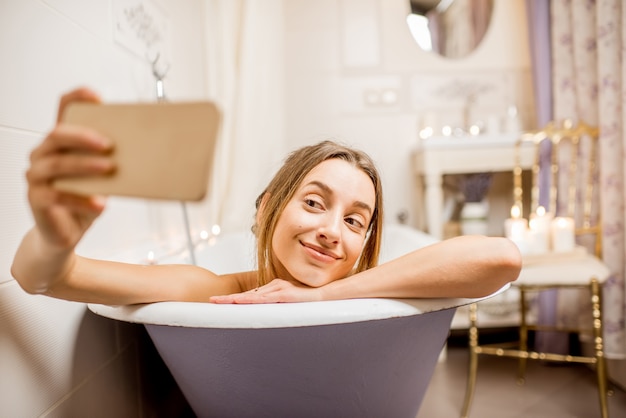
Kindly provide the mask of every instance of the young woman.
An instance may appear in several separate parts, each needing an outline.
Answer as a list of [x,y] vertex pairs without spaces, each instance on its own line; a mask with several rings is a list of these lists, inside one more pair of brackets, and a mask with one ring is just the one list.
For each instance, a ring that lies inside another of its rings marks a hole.
[[[14,258],[11,272],[26,292],[79,301],[112,304],[127,304],[163,301],[208,301],[216,303],[273,303],[369,297],[420,298],[445,297],[478,297],[490,294],[518,276],[521,265],[521,257],[515,245],[504,237],[460,236],[421,249],[377,267],[383,216],[381,184],[377,170],[369,157],[361,152],[327,141],[294,151],[258,199],[255,229],[258,240],[258,270],[224,275],[217,275],[203,268],[189,265],[138,265],[91,259],[76,255],[74,250],[81,237],[104,208],[103,198],[96,196],[84,197],[61,192],[51,185],[57,177],[106,175],[116,168],[109,155],[112,145],[110,140],[91,130],[59,122],[31,155],[31,166],[27,173],[29,200],[36,224],[25,236]],[[98,96],[90,90],[80,88],[62,97],[59,108],[59,118],[68,102],[78,100],[99,102]]]

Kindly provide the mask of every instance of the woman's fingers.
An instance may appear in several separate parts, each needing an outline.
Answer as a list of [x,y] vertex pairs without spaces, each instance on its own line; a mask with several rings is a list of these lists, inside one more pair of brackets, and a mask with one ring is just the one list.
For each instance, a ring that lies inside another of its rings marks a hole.
[[86,176],[105,175],[113,172],[115,168],[115,164],[111,157],[74,154],[59,154],[39,159],[36,163],[33,163],[26,173],[27,182],[32,186],[44,185],[48,186],[53,179],[75,176]]
[[30,187],[28,194],[29,201],[34,208],[43,208],[57,206],[62,206],[69,210],[73,213],[96,216],[100,214],[104,209],[106,201],[105,197],[101,196],[82,196],[57,190],[53,188],[45,187],[40,187],[36,188]]
[[76,244],[85,231],[102,212],[105,206],[105,198],[100,196],[82,196],[61,192],[49,187],[30,188],[29,193],[30,204],[33,210],[33,215],[45,241],[59,248],[71,248]]
[[210,298],[210,301],[214,303],[229,304],[241,304],[264,303],[276,303],[277,291],[281,289],[275,285],[274,280],[268,284],[254,289],[253,289],[240,293],[228,295],[214,296]]
[[276,279],[266,285],[241,293],[229,295],[211,297],[210,301],[214,303],[247,304],[266,303],[304,302],[309,301],[320,300],[318,289],[292,283],[288,281],[280,279]]
[[218,304],[254,304],[275,303],[282,302],[279,298],[277,294],[253,294],[245,292],[243,293],[235,294],[231,295],[215,296],[210,297],[210,302]]
[[80,101],[96,103],[101,103],[101,98],[97,93],[92,90],[82,87],[84,88],[79,88],[72,91],[63,95],[60,100],[59,105],[57,116],[57,124],[61,121],[63,112],[64,112],[68,104],[75,101]]
[[41,144],[32,151],[30,157],[32,162],[44,156],[56,153],[74,151],[78,152],[97,153],[108,153],[113,149],[113,144],[110,139],[91,129],[79,126],[63,124],[59,124],[50,132]]
[[109,155],[112,148],[111,141],[92,130],[75,126],[61,125],[54,129],[39,146],[32,151],[30,156],[31,165],[26,175],[29,183],[33,186],[41,184],[47,185],[56,178],[72,176],[100,175],[112,172],[115,168],[114,161]]
[[[31,168],[26,175],[30,183],[48,183],[53,179],[58,177],[106,174],[114,169],[113,160],[105,156],[110,153],[114,145],[110,139],[94,130],[84,127],[58,123],[46,137],[42,143],[33,150],[30,155]],[[63,112],[69,103],[76,101],[100,102],[99,96],[94,92],[86,88],[80,88],[63,95],[60,101],[58,117],[60,121]]]

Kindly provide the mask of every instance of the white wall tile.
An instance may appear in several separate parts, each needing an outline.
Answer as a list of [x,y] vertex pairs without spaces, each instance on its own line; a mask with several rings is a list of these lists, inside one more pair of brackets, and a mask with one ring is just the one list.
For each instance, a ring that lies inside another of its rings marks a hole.
[[4,100],[0,100],[0,125],[40,132],[49,129],[55,119],[58,97],[61,92],[79,85],[100,85],[103,75],[100,70],[102,59],[99,53],[103,47],[103,41],[70,21],[62,15],[39,2],[30,0],[22,2],[13,0],[2,4],[4,9],[0,15],[0,48],[3,58],[0,76],[0,89],[3,93]]
[[10,267],[15,251],[24,234],[32,224],[32,218],[30,212],[27,208],[27,202],[25,182],[25,172],[28,162],[29,153],[32,147],[41,140],[41,136],[35,133],[21,131],[0,127],[0,155],[2,159],[0,166],[0,222],[3,237],[0,241],[0,283],[11,280]]
[[94,0],[84,0],[80,1],[70,0],[42,0],[50,7],[86,31],[91,33],[108,42],[111,38],[112,31],[111,8],[110,1]]

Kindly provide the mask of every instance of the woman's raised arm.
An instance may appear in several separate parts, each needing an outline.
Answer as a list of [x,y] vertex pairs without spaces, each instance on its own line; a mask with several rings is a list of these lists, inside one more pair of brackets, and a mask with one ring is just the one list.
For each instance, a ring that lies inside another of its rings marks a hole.
[[113,147],[111,141],[94,131],[85,128],[63,124],[61,118],[66,106],[74,101],[100,102],[97,94],[87,89],[77,89],[63,96],[60,101],[56,125],[39,146],[32,151],[30,157],[30,166],[26,175],[28,186],[28,199],[36,225],[27,233],[17,251],[11,270],[13,275],[25,290],[32,293],[42,293],[59,280],[68,276],[75,264],[74,248],[89,227],[104,209],[104,198],[96,196],[80,196],[59,191],[53,187],[54,179],[71,176],[87,176],[104,175],[115,169],[113,161],[108,155]]
[[56,190],[53,186],[54,179],[71,176],[93,176],[106,175],[115,169],[114,161],[109,155],[112,149],[111,141],[97,132],[86,128],[62,123],[61,116],[66,106],[73,101],[100,102],[97,94],[87,89],[77,89],[63,96],[60,102],[57,123],[41,144],[32,151],[30,167],[27,172],[28,198],[35,222],[34,226],[25,236],[17,250],[11,269],[12,274],[25,291],[35,294],[43,294],[59,298],[88,302],[122,304],[171,300],[206,300],[210,295],[237,292],[249,288],[249,277],[245,274],[222,278],[206,270],[192,266],[145,266],[94,260],[76,256],[74,249],[87,230],[104,209],[104,198],[97,196],[81,196]]

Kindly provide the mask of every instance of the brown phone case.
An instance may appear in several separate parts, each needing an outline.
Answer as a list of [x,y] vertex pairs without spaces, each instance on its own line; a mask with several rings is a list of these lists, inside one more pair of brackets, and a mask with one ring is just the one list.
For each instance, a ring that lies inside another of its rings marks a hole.
[[100,104],[75,102],[68,105],[61,118],[64,122],[93,128],[114,141],[113,157],[116,161],[117,169],[112,175],[103,177],[83,177],[58,179],[54,185],[59,189],[80,194],[97,194],[173,200],[198,201],[203,199],[207,191],[220,121],[220,112],[212,102],[164,103],[144,104]]

